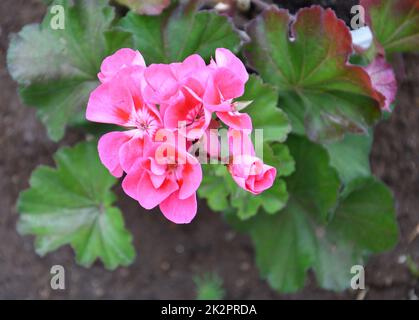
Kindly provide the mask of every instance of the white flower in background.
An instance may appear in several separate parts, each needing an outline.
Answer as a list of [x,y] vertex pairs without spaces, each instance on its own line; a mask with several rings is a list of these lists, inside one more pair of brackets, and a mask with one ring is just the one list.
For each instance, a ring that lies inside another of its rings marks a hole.
[[354,30],[351,31],[353,45],[363,50],[365,50],[369,49],[372,43],[373,39],[373,35],[370,28],[367,26]]

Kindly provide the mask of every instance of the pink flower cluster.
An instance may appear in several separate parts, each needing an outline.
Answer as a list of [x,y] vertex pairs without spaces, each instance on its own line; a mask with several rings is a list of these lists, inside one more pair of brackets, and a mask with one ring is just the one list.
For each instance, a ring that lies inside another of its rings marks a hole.
[[[158,206],[166,218],[176,223],[188,223],[195,217],[197,210],[196,192],[202,180],[202,171],[200,162],[189,150],[192,145],[199,142],[212,129],[220,128],[222,124],[229,128],[229,158],[231,162],[227,164],[228,171],[239,186],[256,195],[271,187],[275,179],[276,169],[263,163],[255,154],[249,134],[252,129],[252,121],[248,114],[239,112],[233,100],[243,95],[248,74],[242,62],[229,50],[221,48],[216,50],[215,57],[208,66],[199,55],[191,55],[182,62],[167,64],[153,64],[147,67],[141,53],[130,49],[122,49],[104,60],[98,77],[101,83],[91,94],[87,107],[86,118],[91,121],[118,125],[124,127],[127,131],[114,131],[103,135],[99,141],[98,148],[101,161],[115,177],[120,177],[126,172],[122,185],[125,192],[140,203],[143,208],[150,209]],[[206,148],[209,157],[219,157],[219,146]],[[168,138],[166,132],[185,139],[185,143],[180,143]],[[236,137],[240,137],[239,148],[234,142]]]

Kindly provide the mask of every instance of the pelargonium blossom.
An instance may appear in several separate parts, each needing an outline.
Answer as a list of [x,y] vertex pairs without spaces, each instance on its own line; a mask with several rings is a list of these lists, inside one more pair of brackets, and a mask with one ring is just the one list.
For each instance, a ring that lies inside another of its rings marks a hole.
[[[220,48],[215,51],[215,57],[208,66],[201,57],[195,54],[188,57],[182,62],[167,64],[152,64],[147,66],[140,52],[129,49],[121,49],[103,61],[98,77],[101,83],[90,95],[85,118],[91,121],[118,125],[126,130],[109,132],[101,137],[98,144],[98,150],[101,161],[114,176],[119,177],[125,174],[122,184],[124,191],[146,209],[151,209],[158,206],[165,217],[174,223],[188,223],[195,217],[197,210],[196,192],[202,182],[202,169],[198,160],[191,152],[193,145],[199,146],[203,138],[213,138],[213,130],[221,129],[223,123],[229,130],[229,151],[227,167],[233,178],[240,187],[256,195],[271,187],[276,177],[276,169],[266,164],[255,155],[254,148],[249,136],[252,129],[252,122],[249,115],[238,110],[235,99],[243,95],[249,76],[243,64],[233,53],[226,49]],[[217,133],[214,141],[206,140],[205,145],[207,156],[211,158],[220,159],[220,149]],[[239,148],[235,143],[239,138]]]
[[256,155],[253,145],[249,136],[251,132],[244,130],[240,130],[230,129],[228,133],[229,143],[229,148],[230,160],[227,166],[227,169],[238,186],[251,193],[257,195],[268,189],[273,185],[276,175],[276,169],[273,167],[266,164],[260,159]]
[[166,218],[175,223],[188,223],[195,217],[197,210],[196,192],[202,180],[202,173],[201,166],[197,159],[185,150],[172,144],[164,143],[152,143],[148,148],[143,158],[138,160],[131,170],[127,173],[122,185],[125,192],[130,196],[138,201],[143,208],[148,209],[152,209],[159,205],[160,209]]

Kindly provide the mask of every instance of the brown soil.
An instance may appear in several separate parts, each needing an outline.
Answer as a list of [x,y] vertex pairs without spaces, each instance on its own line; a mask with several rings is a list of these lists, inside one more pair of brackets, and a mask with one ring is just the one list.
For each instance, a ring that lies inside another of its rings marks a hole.
[[[293,295],[280,295],[269,288],[266,282],[260,279],[254,260],[254,253],[249,239],[245,236],[237,234],[225,223],[220,215],[209,211],[202,201],[198,217],[190,225],[182,226],[169,223],[157,212],[146,212],[121,192],[120,187],[116,189],[120,200],[118,204],[124,213],[127,225],[133,234],[138,257],[130,268],[121,268],[113,272],[105,271],[101,264],[97,263],[89,270],[75,265],[71,248],[65,247],[43,258],[36,255],[33,249],[33,238],[19,236],[16,231],[17,214],[15,204],[20,191],[28,187],[28,179],[33,169],[40,164],[52,164],[52,155],[59,146],[48,139],[44,128],[37,118],[33,109],[23,106],[16,93],[17,86],[10,78],[5,66],[5,57],[10,33],[19,31],[25,24],[41,21],[45,8],[38,0],[1,0],[0,5],[0,117],[0,149],[2,153],[0,160],[0,298],[46,299],[50,298],[183,299],[195,298],[193,275],[207,271],[215,271],[224,279],[227,297],[231,299],[354,299],[358,292],[348,291],[338,294],[319,289],[311,276],[304,291]],[[414,290],[419,294],[419,284],[409,272],[405,264],[399,263],[400,256],[409,254],[419,262],[419,237],[409,242],[412,233],[419,224],[419,88],[419,72],[418,55],[407,55],[403,57],[406,75],[401,79],[397,107],[391,120],[380,124],[376,131],[372,159],[374,173],[388,184],[396,196],[401,235],[401,241],[393,251],[372,258],[367,267],[367,299],[410,299]],[[62,264],[67,272],[67,290],[59,292],[50,289],[50,267],[55,264]],[[71,144],[79,140],[81,135],[71,130],[60,145]]]

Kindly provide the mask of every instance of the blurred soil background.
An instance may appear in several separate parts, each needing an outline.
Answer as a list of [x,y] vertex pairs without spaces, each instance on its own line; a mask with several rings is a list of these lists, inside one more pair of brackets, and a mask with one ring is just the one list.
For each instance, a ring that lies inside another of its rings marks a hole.
[[[40,22],[47,8],[38,0],[1,0],[0,5],[0,215],[0,299],[93,299],[97,298],[118,299],[195,299],[193,276],[206,272],[217,272],[223,279],[228,299],[414,299],[419,293],[419,282],[409,270],[404,261],[408,255],[419,263],[419,211],[419,55],[409,54],[398,59],[399,89],[396,109],[391,119],[378,125],[371,158],[374,173],[388,184],[395,194],[401,235],[400,243],[393,251],[371,258],[366,269],[366,279],[367,291],[361,293],[350,290],[340,293],[330,292],[317,288],[312,274],[304,290],[292,295],[281,295],[272,290],[265,281],[260,279],[254,260],[254,253],[249,238],[236,233],[225,223],[220,215],[212,212],[201,201],[198,215],[190,225],[175,225],[167,221],[157,211],[147,212],[141,209],[135,201],[124,195],[120,187],[115,188],[119,198],[118,205],[124,213],[127,226],[133,234],[138,257],[132,266],[111,272],[105,270],[100,262],[88,269],[75,265],[73,251],[67,246],[43,258],[36,255],[33,248],[33,238],[20,236],[16,230],[17,213],[15,206],[19,192],[28,187],[28,180],[33,169],[40,164],[53,164],[52,155],[60,145],[74,144],[84,137],[75,130],[69,130],[64,140],[59,145],[50,141],[43,126],[37,118],[34,109],[23,106],[17,95],[17,87],[8,74],[6,66],[6,55],[10,34],[17,32],[26,24]],[[351,6],[357,1],[278,1],[278,4],[294,12],[296,8],[316,3],[336,9],[339,16],[349,22]],[[50,289],[50,267],[56,264],[64,265],[66,272],[66,291],[54,291]]]

